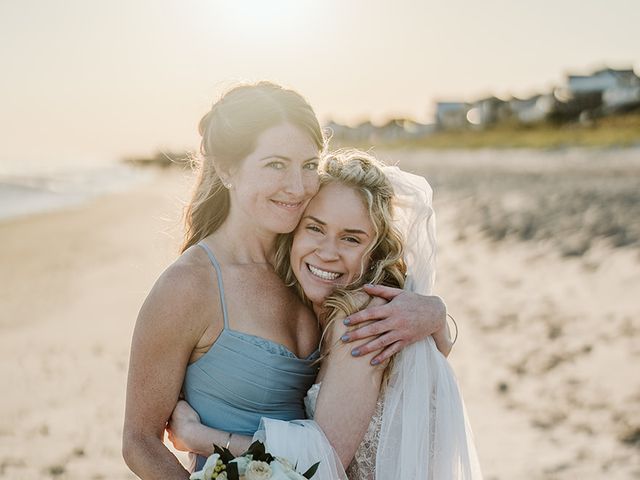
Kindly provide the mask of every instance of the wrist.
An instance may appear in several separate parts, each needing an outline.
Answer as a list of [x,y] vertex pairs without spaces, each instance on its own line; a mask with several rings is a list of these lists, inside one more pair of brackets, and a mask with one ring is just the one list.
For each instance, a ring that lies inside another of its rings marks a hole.
[[194,422],[185,427],[185,443],[191,452],[195,453],[202,456],[209,456],[213,451],[213,444],[208,437],[207,427],[199,423]]
[[429,329],[426,333],[425,338],[432,335],[434,336],[441,332],[446,331],[447,327],[447,307],[441,297],[434,295],[428,297],[429,304],[427,310],[427,322],[425,322]]
[[439,305],[438,313],[438,317],[440,322],[440,329],[446,329],[447,327],[447,307],[445,303],[441,297],[437,297]]

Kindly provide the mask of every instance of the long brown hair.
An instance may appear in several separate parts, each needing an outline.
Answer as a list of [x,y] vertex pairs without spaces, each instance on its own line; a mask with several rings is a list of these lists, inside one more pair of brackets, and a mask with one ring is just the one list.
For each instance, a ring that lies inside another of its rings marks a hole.
[[200,148],[200,153],[194,160],[197,177],[191,199],[184,212],[185,235],[181,250],[183,252],[218,229],[227,218],[230,208],[230,197],[216,168],[226,170],[235,165],[239,165],[256,147],[257,138],[265,130],[281,123],[288,122],[300,128],[307,133],[321,152],[324,145],[323,135],[317,118],[312,108],[302,96],[294,91],[266,81],[253,84],[244,84],[235,87],[222,96],[202,118],[199,124],[199,132],[202,138]]

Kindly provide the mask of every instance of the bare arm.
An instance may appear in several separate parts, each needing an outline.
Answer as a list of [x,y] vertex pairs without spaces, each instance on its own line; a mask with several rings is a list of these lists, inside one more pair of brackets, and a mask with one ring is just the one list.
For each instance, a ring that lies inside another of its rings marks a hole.
[[168,435],[175,448],[181,451],[192,452],[207,457],[214,453],[213,444],[223,447],[229,442],[229,449],[235,456],[239,456],[247,450],[252,441],[252,437],[234,434],[230,437],[229,433],[202,424],[196,411],[185,400],[180,400],[175,407],[167,426]]
[[123,439],[123,456],[130,469],[141,478],[188,479],[189,474],[162,442],[165,426],[178,399],[186,368],[192,351],[205,329],[199,319],[203,317],[201,308],[202,301],[197,298],[197,286],[181,267],[172,266],[160,278],[146,300],[139,314],[133,336],[129,369]]
[[[338,317],[328,332],[327,345],[331,345],[330,354],[323,361],[319,377],[323,380],[317,403],[314,420],[317,422],[338,454],[345,468],[349,465],[366,432],[376,407],[384,371],[384,364],[372,369],[370,363],[376,352],[354,358],[351,353],[351,347],[339,339],[347,332],[347,328],[342,321],[344,317]],[[381,305],[384,301],[374,297],[369,306]]]
[[432,334],[439,351],[446,356],[450,353],[452,345],[450,334],[446,321],[446,306],[439,296],[425,296],[395,288],[377,285],[364,287],[367,293],[390,301],[386,304],[369,307],[348,317],[348,325],[358,325],[365,321],[377,320],[350,333],[345,341],[350,342],[366,338],[369,342],[354,349],[354,355],[365,355],[378,350],[383,350],[371,362],[384,362],[394,354],[416,341],[424,339]]

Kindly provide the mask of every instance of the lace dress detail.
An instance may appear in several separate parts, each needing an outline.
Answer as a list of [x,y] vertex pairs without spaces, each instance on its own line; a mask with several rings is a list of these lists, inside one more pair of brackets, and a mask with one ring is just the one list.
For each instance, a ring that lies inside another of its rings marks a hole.
[[346,471],[347,476],[351,480],[375,480],[376,455],[382,422],[383,405],[384,403],[382,393],[378,399],[374,413],[366,433],[353,458]]
[[[375,480],[376,455],[381,427],[384,401],[382,393],[378,400],[370,423],[362,441],[358,448],[352,461],[346,470],[349,480]],[[309,390],[304,400],[306,412],[309,419],[314,417],[316,404],[321,384],[314,384]]]

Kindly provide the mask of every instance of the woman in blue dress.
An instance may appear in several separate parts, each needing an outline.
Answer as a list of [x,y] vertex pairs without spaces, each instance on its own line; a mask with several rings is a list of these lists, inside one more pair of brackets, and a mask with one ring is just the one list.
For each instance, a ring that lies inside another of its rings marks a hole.
[[[314,314],[273,270],[278,237],[294,230],[311,198],[319,191],[317,166],[325,144],[319,124],[311,107],[298,93],[267,82],[233,88],[216,103],[200,122],[202,162],[191,202],[186,209],[187,228],[182,255],[160,276],[141,308],[133,335],[129,371],[122,454],[131,470],[142,478],[184,479],[190,476],[163,443],[165,427],[182,391],[205,425],[240,435],[250,435],[257,430],[261,417],[289,420],[304,418],[303,396],[315,380],[320,331]],[[445,306],[439,297],[402,294],[395,297],[381,313],[387,317],[376,323],[376,340],[359,349],[361,355],[384,348],[374,361],[383,361],[403,346],[437,332],[446,350]],[[372,333],[369,325],[362,335]]]
[[[310,202],[295,232],[280,245],[276,258],[277,271],[311,304],[324,333],[321,369],[305,400],[307,418],[315,420],[286,422],[265,418],[258,434],[253,437],[235,435],[234,454],[241,454],[255,438],[264,441],[271,454],[289,459],[303,471],[319,461],[318,480],[366,480],[397,478],[452,480],[481,480],[482,476],[459,389],[452,370],[431,339],[416,343],[395,356],[391,365],[372,370],[363,358],[354,360],[340,338],[349,333],[342,320],[365,305],[381,301],[361,291],[366,281],[428,293],[432,291],[435,271],[435,221],[431,203],[432,191],[425,179],[382,164],[369,154],[355,150],[345,150],[324,157],[320,169],[321,188]],[[169,423],[170,438],[178,448],[208,456],[230,434],[201,425],[198,416],[185,401],[180,401]]]

